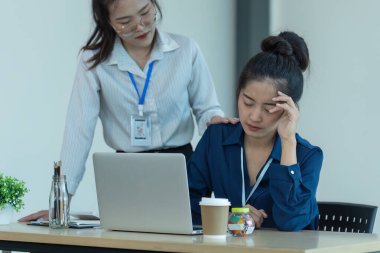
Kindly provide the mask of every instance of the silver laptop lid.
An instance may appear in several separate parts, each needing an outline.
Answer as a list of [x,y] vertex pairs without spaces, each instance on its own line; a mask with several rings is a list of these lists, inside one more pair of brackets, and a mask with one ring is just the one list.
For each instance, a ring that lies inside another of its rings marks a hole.
[[114,230],[167,233],[182,234],[193,234],[185,157],[181,154],[145,153],[94,153],[93,158],[95,173],[95,179],[101,224],[103,228]]

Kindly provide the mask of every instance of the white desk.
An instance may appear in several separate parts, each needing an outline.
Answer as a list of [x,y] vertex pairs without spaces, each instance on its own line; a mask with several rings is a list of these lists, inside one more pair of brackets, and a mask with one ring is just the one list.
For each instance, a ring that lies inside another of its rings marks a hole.
[[192,252],[225,253],[237,252],[241,253],[282,252],[338,252],[367,252],[380,250],[380,237],[375,234],[358,234],[316,231],[286,232],[267,230],[256,230],[254,234],[245,238],[231,237],[221,241],[210,241],[204,240],[203,236],[191,236],[122,232],[108,231],[101,229],[74,229],[54,230],[48,228],[15,223],[10,225],[0,226],[0,250],[51,252],[119,252]]

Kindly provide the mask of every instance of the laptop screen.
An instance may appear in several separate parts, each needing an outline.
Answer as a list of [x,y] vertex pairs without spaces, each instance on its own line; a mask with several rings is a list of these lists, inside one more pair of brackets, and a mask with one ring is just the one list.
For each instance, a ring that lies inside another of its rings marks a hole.
[[101,222],[103,228],[114,230],[148,232],[183,234],[193,234],[185,156],[181,154],[149,153],[95,153],[93,157],[97,195]]

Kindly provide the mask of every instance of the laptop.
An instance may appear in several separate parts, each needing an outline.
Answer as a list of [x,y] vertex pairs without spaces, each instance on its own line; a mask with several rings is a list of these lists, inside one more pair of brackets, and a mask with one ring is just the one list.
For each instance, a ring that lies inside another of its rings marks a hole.
[[94,153],[93,158],[97,196],[99,208],[99,214],[102,228],[111,230],[145,232],[178,234],[202,234],[201,228],[193,228],[191,215],[191,211],[186,168],[186,161],[183,154],[172,153],[168,154],[164,153]]

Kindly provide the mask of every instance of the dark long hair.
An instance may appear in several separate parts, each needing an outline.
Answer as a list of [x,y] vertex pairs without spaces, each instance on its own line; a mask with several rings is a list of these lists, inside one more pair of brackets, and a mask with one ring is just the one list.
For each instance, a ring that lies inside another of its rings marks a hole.
[[308,48],[304,40],[294,32],[285,31],[276,36],[269,36],[262,41],[261,48],[262,51],[249,60],[245,66],[240,76],[237,89],[237,96],[239,96],[241,90],[245,88],[248,82],[252,80],[262,81],[269,78],[274,80],[276,89],[290,96],[297,105],[303,93],[303,72],[309,67],[309,53]]
[[[80,50],[99,50],[87,61],[91,64],[90,69],[95,68],[99,64],[108,58],[111,53],[112,52],[116,36],[117,36],[114,30],[110,24],[109,15],[109,7],[118,0],[92,0],[92,11],[93,17],[95,24],[95,28],[93,32],[85,45]],[[156,0],[150,0],[157,9],[159,15],[162,19],[162,14],[161,9],[159,5]]]

